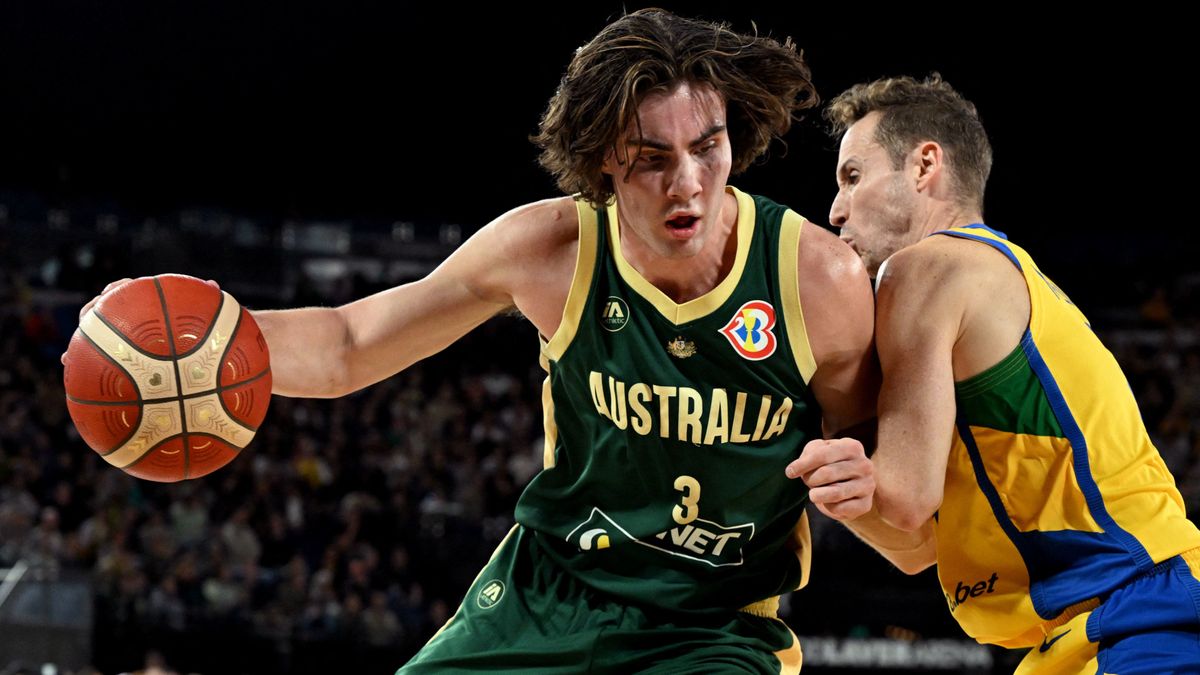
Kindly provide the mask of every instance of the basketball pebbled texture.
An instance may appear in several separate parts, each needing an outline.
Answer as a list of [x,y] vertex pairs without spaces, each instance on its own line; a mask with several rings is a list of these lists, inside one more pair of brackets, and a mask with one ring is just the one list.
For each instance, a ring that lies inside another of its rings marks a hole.
[[230,462],[250,441],[265,416],[270,399],[271,379],[268,345],[250,314],[228,294],[198,279],[180,274],[138,278],[102,296],[81,320],[67,350],[64,377],[68,409],[83,440],[108,462],[139,478],[170,482],[203,476]]

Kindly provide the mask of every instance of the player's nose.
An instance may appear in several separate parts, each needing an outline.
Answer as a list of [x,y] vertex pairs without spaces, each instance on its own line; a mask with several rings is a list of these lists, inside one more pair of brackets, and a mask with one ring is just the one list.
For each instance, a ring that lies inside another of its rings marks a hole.
[[849,199],[840,191],[832,203],[829,215],[829,222],[834,227],[840,229],[848,222],[849,214]]

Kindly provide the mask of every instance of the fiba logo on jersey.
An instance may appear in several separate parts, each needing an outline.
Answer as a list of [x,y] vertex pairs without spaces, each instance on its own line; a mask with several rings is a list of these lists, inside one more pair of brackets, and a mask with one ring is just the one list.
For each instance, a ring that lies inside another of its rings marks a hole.
[[618,332],[628,323],[629,317],[629,309],[627,303],[623,300],[615,296],[608,296],[607,300],[602,304],[600,320],[601,327],[610,332]]
[[772,329],[776,322],[776,315],[773,306],[767,302],[759,300],[747,302],[741,306],[727,324],[719,332],[726,337],[739,355],[748,360],[756,361],[765,359],[774,353],[777,341]]
[[477,605],[482,609],[489,609],[498,604],[504,594],[505,588],[504,584],[499,580],[493,579],[485,584],[477,596]]

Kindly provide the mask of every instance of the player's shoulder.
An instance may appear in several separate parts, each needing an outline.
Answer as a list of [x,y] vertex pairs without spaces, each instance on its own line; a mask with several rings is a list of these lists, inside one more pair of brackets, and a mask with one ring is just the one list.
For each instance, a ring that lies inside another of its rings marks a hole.
[[806,220],[800,232],[798,259],[798,274],[802,288],[807,282],[824,286],[840,287],[844,284],[863,282],[868,278],[867,272],[860,258],[849,245],[842,241],[833,233],[816,223]]
[[555,197],[525,204],[511,209],[494,220],[490,226],[523,234],[547,236],[562,236],[577,233],[578,223],[578,214],[575,200],[570,197]]
[[886,260],[879,273],[878,286],[880,290],[891,287],[928,286],[946,287],[954,284],[967,282],[981,273],[986,271],[998,262],[987,250],[987,246],[976,242],[949,236],[934,235],[901,249]]
[[882,313],[889,314],[892,307],[909,307],[914,312],[933,313],[937,307],[956,314],[996,301],[1002,294],[1024,292],[1020,274],[1003,254],[985,243],[952,236],[937,235],[928,237],[893,254],[880,268],[876,282],[876,303]]
[[831,232],[810,221],[803,224],[800,234],[796,269],[799,297],[812,350],[819,364],[824,360],[823,354],[843,352],[847,345],[856,343],[868,344],[872,333],[874,305],[869,277],[862,261],[852,248]]
[[494,246],[517,259],[544,259],[558,252],[573,249],[578,239],[578,226],[579,220],[575,200],[569,197],[557,197],[521,205],[506,212],[487,225],[481,233],[486,232],[489,246]]

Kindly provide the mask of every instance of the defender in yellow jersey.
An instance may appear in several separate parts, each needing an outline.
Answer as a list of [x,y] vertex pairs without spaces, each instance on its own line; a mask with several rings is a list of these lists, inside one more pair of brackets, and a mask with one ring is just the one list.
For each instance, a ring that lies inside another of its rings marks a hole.
[[[1124,373],[1068,296],[1040,271],[1025,251],[982,223],[983,191],[991,164],[991,150],[973,105],[936,76],[923,82],[904,77],[857,85],[831,102],[826,115],[842,137],[837,170],[838,192],[829,219],[861,257],[877,284],[877,342],[884,378],[880,397],[875,507],[884,520],[903,530],[924,533],[926,542],[899,562],[911,573],[935,563],[949,609],[966,632],[982,642],[1029,650],[1018,673],[1200,673],[1200,532],[1188,519],[1170,473],[1149,439]],[[789,469],[789,474],[820,475],[830,469],[812,469],[813,455]],[[855,444],[850,441],[815,441],[814,449]]]

